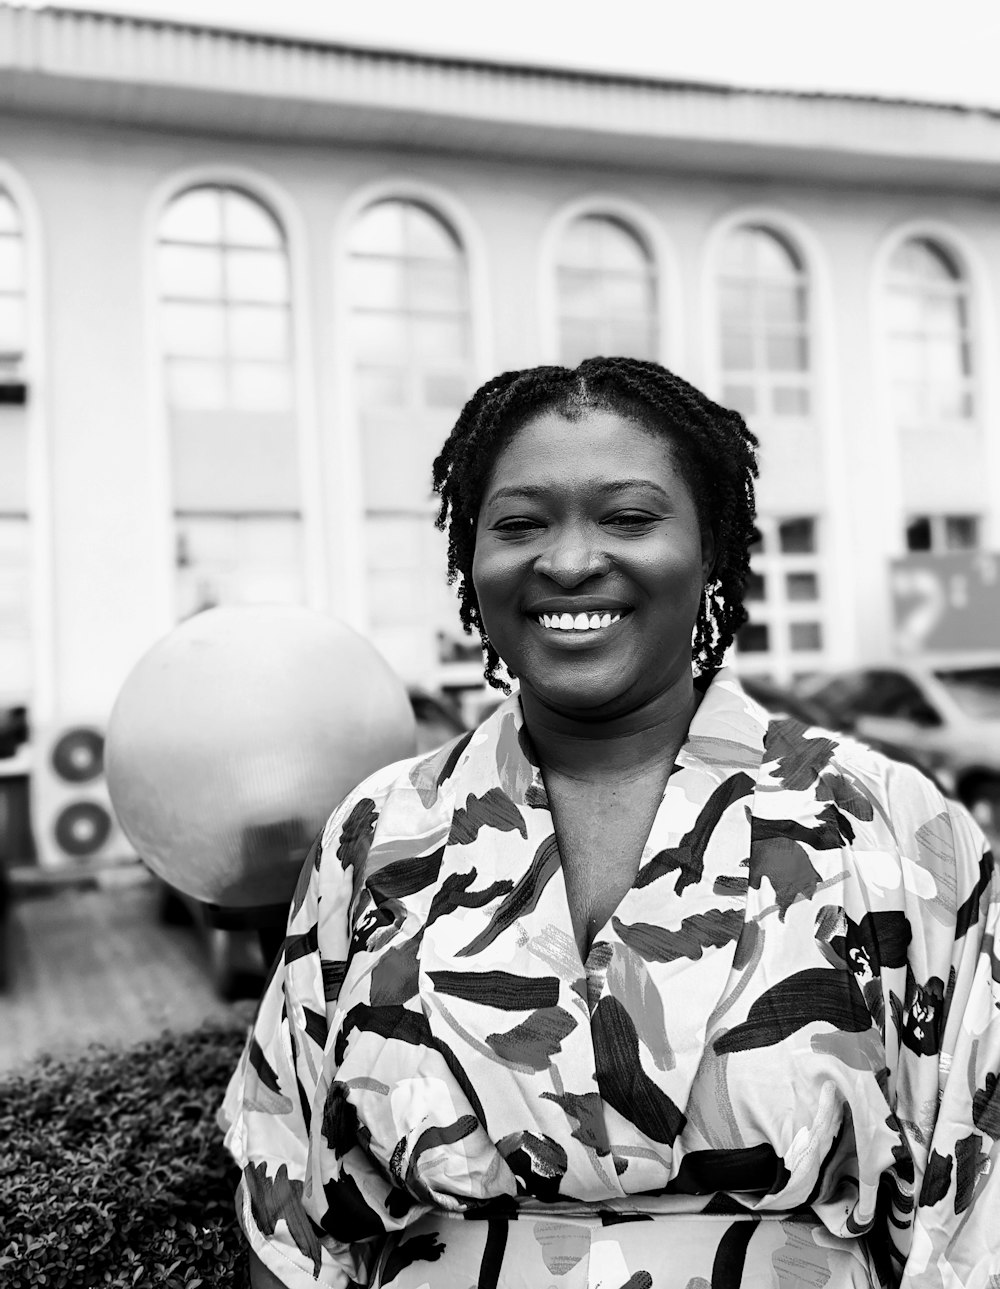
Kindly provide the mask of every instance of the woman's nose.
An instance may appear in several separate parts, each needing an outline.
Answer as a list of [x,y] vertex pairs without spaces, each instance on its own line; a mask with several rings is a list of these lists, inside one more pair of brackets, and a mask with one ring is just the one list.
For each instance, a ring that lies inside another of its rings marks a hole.
[[535,568],[537,572],[566,588],[578,585],[592,577],[601,575],[609,571],[610,561],[601,546],[583,533],[573,532],[557,536],[536,559]]

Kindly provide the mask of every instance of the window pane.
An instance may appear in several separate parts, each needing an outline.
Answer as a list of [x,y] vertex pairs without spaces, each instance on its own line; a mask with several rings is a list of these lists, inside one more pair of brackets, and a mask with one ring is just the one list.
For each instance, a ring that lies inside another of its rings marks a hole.
[[772,334],[766,337],[766,367],[772,371],[805,371],[808,367],[808,358],[807,345],[804,337],[796,335],[776,335]]
[[790,646],[793,651],[814,651],[822,649],[822,631],[820,623],[812,622],[792,622],[790,626]]
[[404,237],[404,204],[396,201],[386,201],[369,208],[360,216],[351,232],[350,245],[352,251],[374,254],[391,255],[402,255],[406,249]]
[[183,618],[201,610],[221,604],[294,603],[303,599],[301,522],[297,516],[278,517],[244,516],[225,518],[214,516],[180,516],[177,522],[177,587],[179,616]]
[[558,254],[559,266],[609,270],[618,269],[645,272],[651,267],[650,259],[642,243],[636,235],[615,220],[604,216],[588,215],[577,218],[564,231]]
[[723,327],[745,325],[749,325],[753,319],[754,311],[753,307],[754,295],[753,286],[747,282],[724,281],[720,287],[720,308]]
[[914,518],[906,526],[906,541],[907,549],[912,552],[929,551],[931,547],[931,524],[928,516],[919,516]]
[[894,388],[893,399],[896,419],[899,424],[905,426],[919,425],[930,420],[932,415],[926,389],[922,386],[897,384]]
[[232,300],[286,303],[289,297],[289,288],[287,259],[284,251],[253,251],[231,250],[226,253],[226,294]]
[[601,217],[587,217],[594,230],[599,265],[606,269],[621,269],[641,272],[649,267],[650,260],[644,246],[635,234],[614,220]]
[[360,361],[369,360],[375,363],[407,359],[408,337],[405,317],[391,313],[370,313],[356,312],[352,322],[352,332],[356,353]]
[[922,329],[923,317],[922,298],[920,294],[905,286],[889,286],[886,303],[888,324],[891,331],[909,333]]
[[956,385],[927,384],[924,389],[928,418],[944,422],[969,418],[972,414],[972,396],[968,390]]
[[402,406],[406,401],[406,374],[405,369],[393,367],[372,367],[360,367],[357,372],[357,397],[361,408],[390,407]]
[[898,379],[907,380],[919,380],[923,371],[923,343],[921,337],[906,337],[893,338],[890,343],[891,370]]
[[413,323],[413,333],[416,357],[421,360],[463,359],[466,348],[466,324],[464,319],[425,317],[416,318]]
[[0,296],[0,353],[21,353],[25,345],[25,315],[23,298],[15,296]]
[[722,396],[722,404],[737,411],[744,417],[749,419],[756,413],[757,407],[756,393],[753,387],[749,385],[728,384],[723,387]]
[[806,317],[806,292],[801,286],[791,286],[762,284],[761,295],[763,306],[763,316],[766,323],[777,325],[794,325],[804,322]]
[[404,206],[405,252],[408,256],[452,260],[460,254],[456,240],[441,220],[413,202],[405,202]]
[[921,308],[921,326],[924,330],[946,336],[957,336],[964,329],[964,302],[961,296],[956,294],[954,289],[950,288],[943,292],[938,292],[932,287],[923,289],[918,297]]
[[189,410],[215,410],[225,407],[227,402],[227,386],[225,368],[220,363],[181,361],[174,360],[167,363],[167,395],[169,403],[173,408]]
[[222,256],[218,249],[211,247],[196,247],[168,244],[158,246],[158,273],[161,293],[166,296],[205,299],[218,299],[223,293]]
[[4,190],[0,188],[0,232],[19,233],[21,226],[18,211],[12,199]]
[[808,390],[800,387],[777,386],[773,390],[773,411],[780,416],[808,416],[810,409],[810,395]]
[[226,315],[223,306],[180,303],[167,301],[161,307],[161,323],[164,344],[167,354],[190,357],[223,357],[226,347]]
[[956,268],[938,245],[925,239],[914,238],[905,242],[896,250],[890,262],[890,268],[892,272],[930,282],[939,281],[955,281],[960,276]]
[[649,275],[616,274],[606,274],[603,280],[604,288],[604,305],[610,312],[649,315],[654,307],[652,284]]
[[349,271],[349,287],[351,299],[356,307],[375,309],[401,309],[405,307],[406,298],[405,287],[406,262],[399,259],[370,256],[353,256],[350,262]]
[[248,306],[233,306],[229,311],[229,346],[231,355],[235,358],[262,358],[276,360],[287,358],[290,352],[288,315],[286,309]]
[[432,407],[450,408],[457,410],[463,406],[469,394],[468,383],[464,376],[450,373],[429,373],[425,380],[425,401],[427,406]]
[[640,322],[634,323],[611,319],[604,330],[605,342],[601,347],[604,353],[651,360],[656,358],[656,338],[655,326],[651,323]]
[[748,577],[745,588],[744,598],[748,603],[766,600],[766,581],[764,576],[751,571]]
[[737,644],[739,652],[743,653],[760,652],[766,652],[769,648],[769,629],[766,624],[754,623],[746,623],[737,634]]
[[815,553],[815,521],[810,518],[800,518],[781,521],[778,526],[780,551],[787,554]]
[[979,547],[978,520],[976,516],[945,516],[945,545],[947,550],[966,550],[975,549]]
[[202,243],[219,243],[222,239],[222,192],[217,188],[202,188],[187,193],[178,198],[168,207],[160,226],[160,235],[163,240]]
[[459,311],[465,306],[465,285],[460,263],[445,263],[412,262],[409,266],[407,276],[408,294],[407,305],[412,310],[436,311],[441,310]]
[[574,366],[585,358],[596,355],[602,351],[600,324],[593,322],[573,320],[563,318],[560,328],[560,359],[566,366]]
[[786,593],[789,601],[814,601],[818,599],[818,575],[809,571],[786,574]]
[[562,268],[558,274],[558,288],[560,308],[564,316],[594,317],[600,314],[602,306],[601,276],[596,272]]
[[223,227],[225,240],[233,245],[273,248],[281,247],[283,239],[280,229],[273,217],[258,201],[240,193],[228,191],[223,194],[224,200],[224,218]]
[[721,268],[728,274],[751,277],[787,278],[798,274],[798,266],[789,249],[782,240],[768,230],[750,225],[731,231],[722,249]]
[[14,236],[0,236],[0,291],[21,291],[24,287],[24,259],[21,238]]
[[[233,362],[230,372],[233,405],[244,410],[266,412],[286,411],[293,405],[291,373],[286,364],[250,363]],[[289,451],[294,450],[290,443]]]
[[724,369],[745,371],[752,370],[754,366],[752,337],[749,333],[727,331],[722,334],[722,364]]
[[928,379],[936,381],[961,381],[964,375],[963,348],[956,338],[947,338],[927,337],[923,347],[924,370]]

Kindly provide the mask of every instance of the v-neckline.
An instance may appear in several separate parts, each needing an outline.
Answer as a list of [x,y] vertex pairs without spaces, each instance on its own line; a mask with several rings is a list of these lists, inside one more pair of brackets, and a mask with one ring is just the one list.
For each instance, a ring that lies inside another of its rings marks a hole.
[[571,897],[571,886],[570,875],[565,862],[555,817],[549,785],[545,783],[544,773],[539,769],[539,775],[545,792],[546,808],[551,826],[551,836],[558,858],[558,872],[561,894],[572,936],[584,972],[589,978],[591,974],[591,961],[594,949],[611,931],[612,920],[617,916],[632,894],[645,865],[651,857],[650,842],[670,779],[677,766],[675,759],[662,786],[658,791],[647,829],[641,846],[635,871],[615,903],[604,918],[590,932],[586,952],[582,952],[577,934],[577,926],[573,915],[574,901]]

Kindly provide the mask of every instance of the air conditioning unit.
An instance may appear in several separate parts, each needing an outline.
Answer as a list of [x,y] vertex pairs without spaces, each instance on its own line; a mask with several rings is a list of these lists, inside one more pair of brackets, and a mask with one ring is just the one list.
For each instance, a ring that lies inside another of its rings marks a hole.
[[135,853],[122,831],[114,814],[104,775],[104,739],[102,730],[92,724],[78,724],[35,735],[35,756],[32,771],[32,824],[39,866],[56,871],[102,868],[135,859]]
[[23,405],[27,402],[28,390],[23,361],[19,355],[0,351],[0,404]]

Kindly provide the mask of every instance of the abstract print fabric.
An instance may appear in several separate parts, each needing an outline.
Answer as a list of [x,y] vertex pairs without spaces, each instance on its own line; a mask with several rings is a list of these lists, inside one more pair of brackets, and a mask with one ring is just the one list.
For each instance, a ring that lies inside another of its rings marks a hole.
[[710,682],[670,776],[632,886],[580,961],[548,801],[515,695],[478,729],[430,755],[388,767],[359,786],[335,812],[307,860],[291,908],[286,940],[222,1110],[228,1147],[243,1171],[236,1207],[251,1247],[287,1286],[368,1284],[403,1289],[531,1286],[538,1289],[708,1289],[717,1285],[987,1287],[999,1276],[1000,994],[993,861],[973,821],[920,774],[846,739],[764,712],[724,669]]

